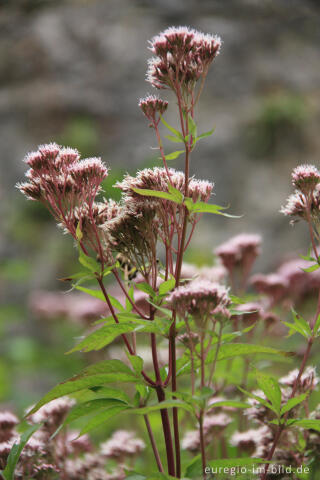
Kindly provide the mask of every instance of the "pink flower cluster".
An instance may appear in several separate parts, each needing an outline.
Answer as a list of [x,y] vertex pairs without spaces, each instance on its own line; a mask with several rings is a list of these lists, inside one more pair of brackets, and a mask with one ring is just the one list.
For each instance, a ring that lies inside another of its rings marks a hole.
[[189,314],[199,321],[204,322],[211,315],[220,315],[228,317],[229,313],[227,308],[231,302],[226,288],[222,285],[204,280],[196,280],[186,285],[176,288],[173,292],[169,294],[167,300],[169,305],[171,305],[183,318],[187,314]]
[[[63,397],[54,400],[43,406],[34,414],[28,416],[28,422],[32,424],[41,423],[40,427],[29,440],[23,449],[17,465],[15,478],[28,478],[38,480],[62,478],[66,480],[122,480],[126,477],[125,472],[129,467],[126,462],[131,460],[145,448],[145,443],[132,432],[123,430],[116,431],[110,439],[96,448],[92,443],[87,434],[81,435],[79,431],[63,429],[52,436],[65,419],[75,401],[67,397]],[[1,411],[0,416],[0,470],[4,469],[11,449],[14,443],[19,443],[20,437],[15,428],[19,422],[18,418],[9,411]],[[114,460],[116,464],[110,464],[110,460]]]
[[273,304],[278,302],[286,298],[290,298],[295,301],[302,300],[305,296],[314,292],[320,287],[320,271],[316,270],[312,272],[306,272],[305,270],[313,264],[308,261],[298,258],[294,258],[281,264],[276,272],[268,274],[257,274],[251,277],[250,282],[259,293],[267,295]]
[[160,89],[168,87],[172,89],[176,92],[181,88],[190,92],[199,78],[206,76],[209,66],[218,54],[221,46],[221,39],[217,36],[202,33],[187,27],[170,27],[153,38],[150,42],[150,49],[155,56],[149,60],[149,65],[147,73],[147,81],[151,83],[156,88]]
[[147,97],[141,98],[139,102],[139,106],[142,111],[152,124],[156,124],[159,123],[160,117],[166,110],[168,106],[168,102],[163,100],[159,98],[154,95],[148,95]]
[[215,249],[215,253],[221,260],[226,269],[230,272],[236,267],[241,267],[246,269],[250,269],[256,258],[260,253],[261,242],[262,240],[260,235],[256,234],[239,234],[225,242],[222,245]]
[[308,221],[308,214],[314,221],[318,218],[320,210],[320,172],[314,165],[300,165],[293,170],[292,175],[292,184],[296,188],[295,192],[288,197],[286,204],[280,210],[284,215],[297,218],[292,220],[292,223],[300,218],[302,218]]
[[82,218],[89,209],[91,215],[94,201],[102,182],[108,176],[108,170],[99,157],[81,160],[77,150],[69,148],[63,148],[54,143],[46,144],[39,146],[37,151],[30,153],[26,156],[25,161],[30,168],[26,174],[27,182],[17,185],[21,192],[29,199],[43,202],[59,222],[76,238],[76,220],[81,223]]

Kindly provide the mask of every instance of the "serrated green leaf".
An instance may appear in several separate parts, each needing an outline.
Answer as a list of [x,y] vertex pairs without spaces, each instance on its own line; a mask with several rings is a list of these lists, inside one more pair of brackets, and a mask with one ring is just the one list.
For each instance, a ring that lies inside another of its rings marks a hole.
[[31,437],[42,425],[33,425],[23,432],[20,438],[20,442],[13,445],[10,452],[8,457],[6,466],[4,470],[0,472],[5,480],[14,480],[16,467],[23,449]]
[[261,397],[254,394],[246,390],[239,386],[236,387],[243,393],[246,394],[249,398],[253,398],[254,399],[260,404],[272,411],[277,415],[277,412],[274,406],[266,400]]
[[202,139],[210,136],[214,133],[215,129],[216,128],[214,128],[210,130],[201,134],[198,137],[197,135],[196,141],[198,141]]
[[81,230],[80,222],[78,222],[76,230],[76,238],[80,243],[82,239],[83,238],[83,234]]
[[170,193],[174,196],[176,200],[179,204],[183,202],[184,196],[181,191],[177,189],[170,184],[170,182],[168,182],[168,189],[169,193]]
[[76,375],[52,388],[32,409],[27,415],[28,416],[34,413],[47,403],[54,399],[86,389],[99,386],[110,383],[122,382],[137,383],[141,383],[141,379],[136,376],[136,375],[129,367],[119,360],[104,360],[106,361],[99,362],[84,369],[80,374]]
[[148,303],[149,303],[153,306],[159,311],[164,314],[167,318],[171,318],[172,312],[172,311],[163,307],[161,307],[158,305],[154,303],[149,299],[147,299]]
[[130,299],[131,299],[131,303],[130,300],[126,297],[125,303],[126,301],[126,312],[131,312],[133,308],[134,300],[134,287],[132,284],[131,286],[128,292],[127,292]]
[[293,423],[292,421],[291,425],[301,427],[306,429],[310,429],[315,430],[318,432],[320,432],[320,420],[314,419],[310,419],[306,418],[308,419],[301,419],[293,420]]
[[165,125],[167,129],[173,133],[175,138],[177,138],[183,141],[183,137],[180,131],[179,131],[172,126],[164,120],[164,118],[160,115],[161,122]]
[[163,199],[171,201],[178,204],[182,203],[182,201],[178,201],[176,196],[174,194],[167,192],[145,189],[133,188],[132,190],[137,193],[143,196],[149,196]]
[[142,291],[152,297],[156,296],[156,292],[153,289],[148,283],[145,282],[135,283],[136,288],[137,288],[141,291]]
[[320,314],[319,314],[315,323],[314,328],[313,330],[316,336],[319,336],[320,332]]
[[303,271],[307,273],[310,273],[315,271],[319,269],[320,267],[320,266],[318,263],[311,266],[306,268],[302,268]]
[[190,114],[188,117],[188,127],[189,131],[192,136],[194,140],[194,143],[197,137],[197,126],[194,120]]
[[237,216],[229,214],[223,212],[223,210],[227,209],[229,207],[223,207],[218,205],[210,204],[201,201],[195,202],[193,202],[193,200],[189,198],[185,198],[184,200],[184,204],[187,208],[190,213],[211,213],[213,214],[225,216],[231,218],[241,218],[241,216]]
[[185,153],[185,150],[177,150],[179,151],[175,151],[169,154],[165,155],[165,159],[168,161],[177,159],[180,155]]
[[77,286],[75,286],[76,289],[85,293],[89,294],[89,295],[94,297],[105,302],[105,299],[103,293],[99,290],[90,289],[85,287]]
[[[129,405],[131,402],[130,397],[122,390],[110,387],[106,387],[98,386],[100,387],[96,387],[89,389],[93,392],[99,397],[97,398],[107,398],[116,399],[121,401]],[[136,385],[136,388],[140,387],[140,385]]]
[[143,360],[140,356],[136,355],[131,355],[130,353],[126,352],[126,354],[134,370],[137,374],[140,374],[143,369]]
[[[263,354],[277,355],[286,356],[292,356],[292,353],[283,351],[266,346],[250,344],[233,343],[231,344],[227,344],[221,345],[218,356],[218,360],[222,360],[236,356],[242,355]],[[215,354],[215,349],[212,349],[208,354],[206,363],[210,363],[213,359]]]
[[102,412],[95,416],[90,420],[87,423],[82,429],[79,435],[79,437],[83,435],[105,423],[109,419],[114,417],[122,412],[126,410],[128,410],[128,406],[124,405],[118,405],[120,406],[116,406],[109,408],[109,409]]
[[124,405],[128,406],[127,404],[118,399],[106,398],[98,398],[100,399],[95,399],[85,402],[79,404],[74,407],[69,413],[67,417],[64,422],[64,425],[67,425],[78,419],[88,415],[92,414],[98,410],[109,408],[116,406],[124,406]]
[[175,287],[175,284],[176,282],[174,277],[173,277],[169,279],[161,284],[160,283],[159,290],[159,295],[164,295],[170,291]]
[[[239,356],[258,354],[276,355],[287,356],[293,356],[295,353],[282,351],[270,347],[259,345],[249,344],[233,343],[221,344],[219,351],[217,360],[220,361]],[[189,356],[185,354],[177,360],[177,376],[185,374],[190,373],[191,369],[191,364]],[[215,357],[216,348],[211,348],[206,358],[206,364],[211,364]],[[231,339],[233,339],[235,335],[233,334],[226,334],[226,340],[227,336],[231,335]],[[200,364],[196,359],[195,363],[196,367]],[[214,345],[214,339],[213,341],[213,347]]]
[[165,138],[174,143],[184,143],[184,140],[183,139],[179,139],[178,137],[170,135],[165,135]]
[[292,311],[295,324],[301,326],[308,336],[311,336],[312,334],[311,328],[310,327],[308,323],[303,317],[293,310]]
[[281,394],[281,390],[276,379],[264,373],[257,371],[256,376],[258,384],[260,388],[264,393],[267,398],[271,403],[274,408],[275,413],[280,416],[281,404],[281,400],[282,396]]
[[308,338],[308,334],[305,332],[303,328],[296,324],[287,322],[285,321],[283,321],[281,322],[289,328],[289,332],[288,336],[290,336],[294,334],[296,332],[302,335],[303,337]]
[[101,266],[96,260],[91,257],[86,255],[79,246],[79,261],[81,264],[83,266],[88,270],[93,273],[100,272],[101,270]]
[[127,324],[121,323],[114,323],[113,325],[109,325],[103,326],[89,335],[84,339],[77,345],[66,353],[69,354],[79,351],[87,352],[100,350],[114,341],[118,337],[123,334],[132,332],[138,328],[136,324],[128,323]]
[[289,399],[286,403],[281,409],[281,416],[292,409],[296,406],[303,402],[307,397],[308,396],[308,392],[306,392],[296,397]]

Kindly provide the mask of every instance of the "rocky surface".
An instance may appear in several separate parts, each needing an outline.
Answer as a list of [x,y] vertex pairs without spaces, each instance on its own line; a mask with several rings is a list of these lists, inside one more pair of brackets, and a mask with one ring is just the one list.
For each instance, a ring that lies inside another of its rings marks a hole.
[[[319,132],[320,116],[320,7],[318,1],[260,0],[106,0],[42,1],[6,2],[0,13],[0,185],[2,225],[0,235],[0,253],[3,257],[21,255],[21,245],[16,239],[12,240],[12,217],[23,202],[12,186],[20,179],[25,169],[21,159],[26,152],[47,141],[69,142],[88,154],[102,155],[111,168],[132,170],[144,166],[154,158],[154,138],[137,106],[137,99],[153,89],[144,80],[148,56],[147,41],[157,32],[173,24],[186,24],[205,31],[219,34],[223,39],[223,49],[210,72],[205,92],[201,102],[200,131],[216,126],[214,136],[199,145],[196,162],[191,169],[198,177],[214,179],[216,186],[215,203],[230,204],[233,212],[245,215],[239,220],[212,218],[203,223],[201,233],[196,236],[195,243],[209,249],[236,232],[246,231],[263,233],[265,240],[261,266],[272,265],[291,249],[306,250],[308,242],[307,232],[301,225],[292,229],[278,211],[290,190],[290,169],[300,163],[318,163],[320,144]],[[46,275],[42,266],[47,253],[38,246],[33,253],[38,270],[34,278],[43,280]],[[47,225],[40,245],[47,245],[60,235]],[[172,123],[176,122],[174,105],[170,105],[169,118]],[[165,91],[166,98],[173,100]]]

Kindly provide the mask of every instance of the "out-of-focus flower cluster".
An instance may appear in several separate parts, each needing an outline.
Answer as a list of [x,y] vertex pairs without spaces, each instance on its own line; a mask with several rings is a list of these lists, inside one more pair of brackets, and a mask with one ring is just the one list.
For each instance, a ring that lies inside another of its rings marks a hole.
[[[57,480],[61,478],[68,480],[121,480],[125,478],[124,469],[130,468],[131,462],[145,447],[145,443],[132,432],[121,430],[115,432],[109,440],[95,448],[87,434],[79,436],[80,432],[73,430],[62,430],[54,436],[53,435],[65,419],[75,402],[67,397],[64,397],[53,401],[40,408],[37,412],[29,416],[28,420],[30,424],[42,424],[29,440],[23,449],[15,473],[15,480],[29,478],[40,480]],[[4,469],[11,449],[14,444],[20,442],[20,436],[16,429],[19,421],[15,415],[8,411],[1,411],[0,416],[0,469]]]
[[[206,446],[212,443],[213,439],[221,441],[221,437],[224,433],[229,424],[231,424],[233,420],[229,414],[233,409],[229,407],[222,407],[220,406],[214,407],[214,403],[226,400],[221,397],[214,397],[208,402],[212,404],[212,407],[205,416],[203,420],[203,424],[204,438]],[[187,431],[182,441],[182,448],[193,453],[200,453],[200,432],[198,428],[197,430]]]

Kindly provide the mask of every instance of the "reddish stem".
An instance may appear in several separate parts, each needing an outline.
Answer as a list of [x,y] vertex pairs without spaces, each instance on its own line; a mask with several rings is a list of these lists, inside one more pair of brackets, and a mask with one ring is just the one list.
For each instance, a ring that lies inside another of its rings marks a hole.
[[149,415],[144,415],[144,418],[146,426],[149,436],[151,444],[155,458],[158,468],[159,472],[163,473],[164,471],[160,457],[159,453],[154,436],[151,426],[148,416]]
[[[101,278],[97,277],[97,280],[104,296],[109,308],[112,315],[116,323],[120,323],[117,317],[108,295],[104,286],[103,282]],[[133,355],[135,354],[133,349],[130,344],[125,334],[122,334],[121,337],[122,337],[127,348],[130,354]],[[146,381],[147,381],[149,385],[155,387],[155,383],[142,369],[141,373]]]

